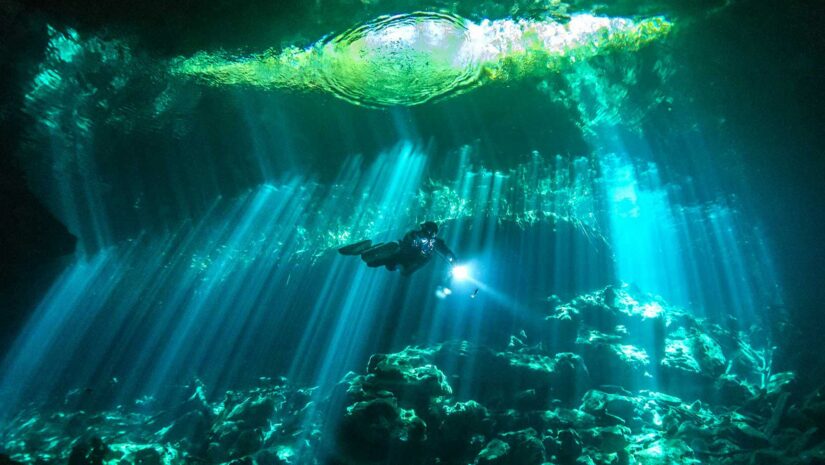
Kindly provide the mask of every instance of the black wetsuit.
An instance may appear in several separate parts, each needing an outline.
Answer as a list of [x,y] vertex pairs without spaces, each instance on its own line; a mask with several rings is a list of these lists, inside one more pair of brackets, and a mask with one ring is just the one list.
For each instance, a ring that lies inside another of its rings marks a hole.
[[409,232],[399,241],[400,249],[397,255],[396,266],[388,269],[394,270],[397,266],[401,266],[401,274],[408,275],[427,264],[432,257],[434,253],[437,253],[452,263],[456,259],[454,254],[447,246],[443,240],[435,236],[424,231],[417,230]]
[[[415,230],[407,233],[401,240],[373,246],[366,241],[349,247],[355,247],[352,252],[340,252],[347,254],[359,254],[369,267],[385,266],[389,270],[395,270],[400,268],[402,275],[408,276],[428,263],[436,252],[451,263],[457,258],[441,239],[436,237],[435,233],[423,230]],[[359,244],[363,244],[368,249],[360,249]]]

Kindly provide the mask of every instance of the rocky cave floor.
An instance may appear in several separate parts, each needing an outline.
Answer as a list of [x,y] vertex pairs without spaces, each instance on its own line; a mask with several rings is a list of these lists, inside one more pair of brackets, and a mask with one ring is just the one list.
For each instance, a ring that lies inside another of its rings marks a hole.
[[556,306],[531,333],[514,335],[506,347],[492,348],[464,341],[409,347],[397,353],[372,355],[364,373],[350,373],[331,390],[293,386],[285,379],[263,379],[255,388],[226,392],[222,401],[208,402],[204,386],[195,380],[189,387],[189,399],[172,408],[146,413],[146,399],[108,411],[71,410],[31,406],[0,429],[0,464],[31,463],[152,465],[229,463],[234,465],[325,464],[631,465],[688,464],[825,464],[825,387],[809,393],[799,392],[794,372],[775,371],[771,347],[760,328],[741,329],[734,319],[711,323],[626,286],[609,287]]

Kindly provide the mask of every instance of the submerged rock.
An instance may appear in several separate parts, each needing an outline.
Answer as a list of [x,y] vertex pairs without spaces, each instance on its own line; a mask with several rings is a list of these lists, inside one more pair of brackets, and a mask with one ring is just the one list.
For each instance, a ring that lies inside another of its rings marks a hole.
[[553,446],[553,453],[558,459],[561,464],[567,464],[572,463],[581,456],[583,449],[582,442],[580,437],[576,430],[566,429],[559,432]]
[[[102,465],[105,457],[109,449],[99,437],[93,437],[87,441],[85,440],[78,441],[72,448],[68,460],[68,465]],[[145,464],[148,465],[155,465],[153,464]]]
[[20,462],[19,462],[12,460],[9,456],[4,454],[0,454],[0,465],[24,465]]
[[450,395],[452,390],[446,379],[445,375],[436,367],[428,362],[425,353],[417,354],[412,348],[398,354],[379,354],[371,356],[367,369],[367,375],[360,382],[360,387],[364,395],[379,395],[383,392],[387,392],[402,400],[402,403],[414,406],[420,406],[425,405],[435,398]]
[[181,417],[173,422],[161,435],[162,439],[167,442],[174,442],[187,444],[186,448],[192,450],[205,442],[210,429],[212,420],[206,413],[199,411],[193,411],[185,414]]
[[275,399],[268,396],[262,396],[258,398],[246,399],[233,407],[226,416],[226,421],[237,422],[242,424],[247,428],[259,428],[264,427],[275,412]]
[[394,463],[419,463],[423,456],[422,444],[427,438],[427,424],[412,411],[400,408],[394,398],[379,398],[358,402],[349,406],[340,426],[338,442],[342,455],[351,461],[370,463],[382,462],[390,460]]
[[727,330],[716,324],[669,305],[658,297],[646,295],[628,285],[610,286],[598,291],[577,297],[569,302],[557,305],[546,319],[550,329],[544,332],[555,335],[561,330],[566,331],[562,338],[575,337],[576,353],[582,357],[594,384],[617,384],[633,390],[656,388],[685,399],[723,400],[729,404],[742,405],[763,389],[768,389],[770,351],[754,344],[746,334]]
[[518,431],[505,433],[500,436],[510,447],[508,455],[510,462],[508,463],[530,465],[539,465],[545,461],[545,451],[541,438],[533,428],[528,428]]
[[638,400],[626,395],[608,393],[597,390],[591,390],[584,396],[581,410],[591,414],[602,424],[631,424],[637,416],[636,408],[638,404]]
[[485,405],[498,408],[517,407],[521,409],[538,409],[548,407],[551,400],[557,400],[568,404],[576,402],[578,398],[590,385],[589,374],[582,360],[578,355],[570,353],[556,353],[551,356],[542,352],[540,348],[526,347],[496,351],[489,348],[476,346],[466,342],[439,344],[433,355],[433,360],[441,366],[452,366],[455,373],[471,373],[473,378],[466,381],[459,376],[454,383],[456,390],[460,391],[466,388],[469,381],[477,400]]
[[484,444],[485,438],[489,436],[493,427],[492,420],[487,409],[474,400],[463,402],[457,402],[452,405],[444,405],[438,426],[431,438],[437,443],[433,446],[438,450],[443,451],[443,458],[448,461],[467,462],[479,453]]
[[600,427],[583,430],[582,438],[585,445],[589,448],[597,451],[603,454],[608,454],[624,452],[629,443],[631,433],[630,429],[619,425]]
[[138,451],[134,454],[134,465],[161,465],[162,463],[161,455],[156,449],[151,447],[147,447]]
[[676,440],[659,440],[649,444],[646,448],[634,453],[633,456],[639,465],[651,465],[698,464],[702,462],[695,458],[692,449],[682,440],[674,439]]
[[492,439],[478,455],[475,461],[475,465],[504,465],[510,463],[509,459],[510,447],[505,441],[498,439]]
[[[351,373],[331,392],[292,387],[287,382],[227,392],[220,402],[208,402],[204,386],[195,382],[194,393],[180,404],[147,415],[145,405],[102,412],[33,409],[22,412],[9,424],[2,447],[12,461],[49,463],[142,465],[195,463],[249,465],[316,464],[369,465],[387,463],[406,465],[527,464],[660,465],[669,464],[750,465],[766,464],[799,465],[825,462],[825,387],[803,397],[795,395],[793,373],[767,373],[770,353],[746,337],[679,311],[654,298],[636,295],[630,287],[610,287],[559,306],[549,325],[561,314],[576,338],[578,353],[555,351],[545,341],[532,345],[525,330],[503,347],[481,346],[464,341],[452,341],[371,356],[363,373]],[[648,378],[630,379],[642,350],[649,359],[643,371],[658,371],[660,385],[654,391]],[[608,360],[599,350],[621,348],[629,358],[610,355],[615,370],[595,373],[593,367]],[[662,331],[652,339],[636,333],[641,330]]]

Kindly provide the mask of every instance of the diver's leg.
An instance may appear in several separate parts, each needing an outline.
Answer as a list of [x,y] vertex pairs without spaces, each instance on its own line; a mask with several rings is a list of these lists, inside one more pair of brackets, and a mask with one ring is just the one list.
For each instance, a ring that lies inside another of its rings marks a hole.
[[389,259],[398,253],[400,246],[395,242],[383,244],[372,248],[362,253],[361,257],[368,265],[373,266],[372,263],[384,262],[381,264],[385,264],[387,259]]
[[371,240],[365,240],[359,242],[347,245],[338,249],[338,252],[343,255],[359,255],[365,251],[373,247]]
[[387,245],[386,243],[378,243],[360,252],[361,257],[366,259],[376,255],[381,251],[383,247]]

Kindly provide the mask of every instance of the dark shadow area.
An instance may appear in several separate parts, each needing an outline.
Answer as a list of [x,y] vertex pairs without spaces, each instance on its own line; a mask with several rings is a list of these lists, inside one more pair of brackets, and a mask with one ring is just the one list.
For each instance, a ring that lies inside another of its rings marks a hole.
[[32,67],[41,55],[45,40],[45,29],[39,24],[20,14],[13,3],[0,6],[0,74],[3,78],[0,82],[0,218],[0,298],[0,359],[12,342],[30,310],[37,303],[62,267],[59,258],[72,253],[75,248],[76,239],[28,188],[26,176],[20,167],[16,158],[21,142],[21,133],[29,122],[20,111],[22,100],[22,84],[30,79]]

